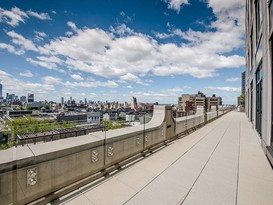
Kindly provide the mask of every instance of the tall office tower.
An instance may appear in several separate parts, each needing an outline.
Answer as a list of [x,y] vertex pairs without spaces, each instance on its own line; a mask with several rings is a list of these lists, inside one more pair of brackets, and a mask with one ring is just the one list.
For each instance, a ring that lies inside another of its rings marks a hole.
[[245,106],[247,115],[261,139],[261,145],[273,165],[273,118],[272,114],[273,110],[273,100],[272,102],[273,91],[272,87],[273,77],[272,67],[273,59],[273,0],[246,0],[245,26],[246,36],[245,35],[246,43],[246,87]]
[[2,84],[0,79],[0,96],[1,98],[3,93],[2,92]]
[[21,96],[20,99],[21,102],[26,102],[26,96]]
[[64,97],[61,97],[61,103],[63,106],[64,102]]
[[132,110],[137,109],[137,101],[136,97],[132,96],[131,99],[131,109],[134,109]]
[[27,102],[29,103],[33,103],[34,101],[34,94],[29,93],[27,97]]
[[245,76],[246,78],[245,73],[247,72],[244,71],[241,76],[241,93],[244,94],[245,94],[245,83],[246,81]]

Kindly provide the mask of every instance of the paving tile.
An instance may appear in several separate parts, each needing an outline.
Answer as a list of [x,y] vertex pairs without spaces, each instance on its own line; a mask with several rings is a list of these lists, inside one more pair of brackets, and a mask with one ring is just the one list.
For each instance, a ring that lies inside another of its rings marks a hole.
[[[184,198],[188,191],[188,189],[184,188],[181,184],[174,180],[169,177],[163,176],[162,175],[159,177],[151,183],[140,192],[143,196],[151,198],[154,201],[158,204],[167,204],[165,205],[172,204],[176,204],[183,198]],[[134,196],[137,197],[139,196]]]
[[240,175],[238,189],[238,205],[272,205],[273,199],[273,183],[272,181],[257,179],[259,178],[252,177],[245,175]]
[[79,196],[76,198],[69,201],[63,204],[68,205],[95,205],[90,201],[83,195],[82,195],[80,196]]
[[110,205],[108,204],[115,205],[119,205],[124,203],[129,199],[135,194],[137,193],[137,191],[133,189],[119,181],[113,178],[112,179],[98,186],[93,189],[83,193],[88,199],[96,205]]
[[147,170],[135,166],[127,170],[116,176],[115,175],[115,179],[116,179],[127,185],[135,190],[139,191],[147,184],[154,179],[157,175]]

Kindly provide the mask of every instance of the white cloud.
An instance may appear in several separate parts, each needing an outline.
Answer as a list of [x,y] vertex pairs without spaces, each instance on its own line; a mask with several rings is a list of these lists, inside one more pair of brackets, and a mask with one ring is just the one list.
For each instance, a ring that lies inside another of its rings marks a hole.
[[150,85],[149,84],[144,82],[137,76],[133,74],[129,73],[127,73],[127,74],[120,77],[120,82],[128,82],[132,81],[130,82],[136,82],[134,83],[140,84],[146,86]]
[[27,70],[24,72],[20,72],[19,74],[20,76],[29,77],[33,77],[33,75],[31,71]]
[[41,20],[51,20],[51,19],[48,13],[38,13],[30,10],[26,12],[28,13],[27,14],[30,16],[36,17],[37,18]]
[[75,25],[76,24],[70,21],[66,23],[68,24],[67,25],[74,31],[77,32],[78,30],[77,26]]
[[25,38],[21,35],[17,33],[14,31],[10,31],[6,33],[8,34],[7,35],[11,37],[12,38],[12,42],[17,45],[20,46],[21,46],[22,49],[33,51],[38,51],[38,50],[35,45],[32,41]]
[[5,10],[0,7],[0,22],[4,22],[14,27],[19,25],[20,22],[25,23],[25,18],[28,18],[28,15],[23,11],[16,7],[12,8],[9,12],[9,10]]
[[129,85],[127,86],[126,87],[126,88],[131,89],[132,89],[134,88],[130,85]]
[[80,75],[76,74],[69,75],[72,76],[70,77],[76,80],[81,81],[85,79]]
[[98,81],[87,82],[89,81],[81,82],[74,82],[66,81],[64,84],[65,86],[74,88],[77,87],[83,87],[88,88],[95,87],[93,88],[98,87],[103,87],[114,88],[118,87],[118,84],[116,82],[108,80],[109,81],[104,82]]
[[40,61],[34,60],[30,58],[26,58],[26,62],[27,61],[36,66],[39,66],[44,67],[51,70],[56,70],[57,66],[55,63],[46,62],[44,61]]
[[122,25],[118,25],[115,29],[112,25],[109,30],[113,33],[122,36],[130,34],[135,34],[134,30],[131,29],[124,24],[120,24]]
[[69,31],[68,31],[64,34],[67,36],[72,36],[73,34],[73,32]]
[[35,31],[33,32],[41,37],[47,37],[47,34],[43,32]]
[[[229,68],[237,68],[244,65],[245,61],[244,57],[236,55],[224,55],[225,52],[229,52],[241,46],[240,35],[235,36],[231,36],[234,41],[226,41],[219,46],[221,42],[220,39],[222,33],[216,34],[208,32],[206,33],[191,31],[183,32],[177,29],[173,30],[175,35],[178,35],[192,42],[188,44],[177,45],[172,43],[160,44],[150,37],[142,34],[132,33],[125,36],[114,36],[118,32],[114,28],[110,29],[114,33],[109,33],[100,29],[92,29],[86,28],[82,29],[78,29],[74,23],[70,22],[70,26],[78,31],[71,36],[65,37],[60,37],[51,41],[50,43],[38,48],[40,52],[54,56],[61,56],[65,58],[64,63],[69,69],[91,73],[95,75],[110,78],[124,76],[129,73],[135,76],[144,76],[150,73],[161,76],[174,75],[190,75],[199,78],[213,77],[218,75],[218,69]],[[126,26],[122,24],[120,33],[133,31]]]
[[168,4],[168,8],[171,9],[178,11],[176,12],[179,13],[182,5],[189,4],[189,0],[165,0]]
[[[76,24],[72,22],[66,22],[75,32],[71,32],[67,35],[52,39],[49,43],[38,47],[31,41],[12,31],[6,33],[12,38],[12,42],[19,47],[23,52],[26,50],[34,51],[44,55],[33,58],[27,58],[26,60],[34,65],[41,66],[50,69],[58,70],[59,65],[65,66],[70,70],[81,71],[108,78],[120,78],[121,81],[130,81],[144,85],[148,85],[148,83],[140,79],[148,74],[161,76],[178,75],[190,75],[197,78],[201,78],[214,77],[218,75],[219,69],[232,68],[239,68],[245,64],[245,60],[243,56],[235,55],[231,52],[242,47],[244,40],[243,30],[241,24],[241,17],[231,16],[235,12],[226,10],[215,3],[215,5],[209,3],[216,15],[216,21],[212,22],[209,27],[215,29],[215,33],[209,30],[205,32],[189,30],[185,31],[180,30],[169,24],[168,25],[170,33],[161,34],[155,33],[159,39],[173,36],[177,36],[189,42],[180,45],[172,43],[160,43],[151,37],[140,33],[136,33],[124,24],[115,27],[110,27],[110,31],[106,31],[96,28],[77,28]],[[15,48],[2,44],[2,48],[6,49],[10,52],[16,52]],[[239,8],[236,14],[240,15],[239,10],[244,10],[239,3]],[[169,1],[173,5],[179,1]],[[232,10],[235,6],[226,6]],[[134,79],[128,80],[130,77],[135,77]],[[129,78],[126,80],[121,78]]]
[[21,50],[16,50],[14,46],[8,44],[2,43],[0,43],[0,49],[5,49],[10,53],[17,55],[21,55],[25,53],[24,50],[20,49]]
[[0,70],[0,74],[3,86],[3,91],[9,93],[15,93],[15,94],[20,96],[25,95],[29,92],[32,92],[38,95],[38,94],[42,93],[46,94],[49,90],[50,92],[56,89],[55,88],[53,85],[52,85],[40,83],[33,83],[25,81],[26,80],[22,81],[16,78],[10,74],[2,70]]
[[56,77],[48,76],[46,76],[42,78],[43,82],[47,84],[58,85],[58,84],[62,84],[62,80],[60,78]]
[[50,57],[44,56],[38,56],[37,59],[40,59],[38,60],[43,61],[49,63],[63,64],[64,63],[63,60],[62,60],[59,58],[55,56],[48,56]]
[[37,31],[34,31],[35,35],[34,36],[34,40],[38,42],[43,41],[45,37],[47,37],[46,33]]
[[236,82],[242,80],[239,78],[235,77],[233,78],[228,78],[227,77],[226,82]]
[[241,92],[241,88],[239,87],[216,87],[208,86],[210,87],[205,87],[206,90],[216,90],[228,92],[239,92],[237,93]]
[[141,80],[137,77],[137,76],[130,73],[127,73],[127,74],[120,77],[121,80],[124,81],[131,81],[136,82]]
[[41,20],[49,20],[51,19],[48,13],[40,13],[34,12],[30,10],[26,12],[16,7],[14,7],[10,10],[4,10],[4,9],[0,7],[0,22],[6,23],[11,26],[15,27],[19,25],[19,23],[25,23],[25,20],[29,18],[31,16],[37,18]]
[[166,39],[174,36],[174,34],[170,33],[169,34],[165,33],[161,33],[155,32],[154,35],[155,33],[156,38],[161,39]]

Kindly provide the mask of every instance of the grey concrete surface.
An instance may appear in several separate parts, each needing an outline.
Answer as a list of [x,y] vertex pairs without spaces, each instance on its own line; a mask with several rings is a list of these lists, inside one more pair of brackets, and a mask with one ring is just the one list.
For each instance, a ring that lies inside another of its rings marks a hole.
[[244,113],[240,113],[234,111],[211,123],[183,138],[175,141],[163,149],[141,160],[133,165],[114,174],[101,182],[94,185],[90,184],[51,203],[52,204],[86,204],[99,205],[108,204],[112,205],[117,204],[141,204],[156,205],[163,204],[170,205],[174,204],[201,205],[219,205],[223,204],[230,205],[240,204],[255,205],[269,205],[273,204],[273,171],[261,147],[260,143]]

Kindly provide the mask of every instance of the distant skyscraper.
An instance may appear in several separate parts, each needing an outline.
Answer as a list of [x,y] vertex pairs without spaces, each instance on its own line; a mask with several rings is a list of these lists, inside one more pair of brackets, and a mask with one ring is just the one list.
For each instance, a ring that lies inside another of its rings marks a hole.
[[131,99],[131,109],[136,109],[137,107],[137,101],[136,97],[132,96]]
[[26,96],[21,96],[20,99],[21,102],[26,102]]
[[61,97],[61,104],[64,104],[64,97]]
[[29,103],[33,103],[34,101],[34,94],[29,93],[28,96],[28,100],[27,98],[28,102]]
[[242,78],[241,81],[241,93],[244,94],[245,94],[245,81],[246,75],[245,77],[246,72],[243,72],[241,78]]
[[2,97],[2,84],[0,79],[0,97]]

